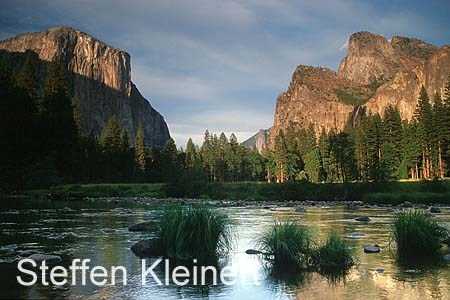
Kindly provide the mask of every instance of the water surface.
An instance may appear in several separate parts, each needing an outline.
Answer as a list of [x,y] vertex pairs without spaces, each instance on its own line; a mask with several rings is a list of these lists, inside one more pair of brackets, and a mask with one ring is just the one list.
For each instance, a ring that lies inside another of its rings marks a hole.
[[[14,272],[4,267],[0,270],[0,298],[51,299],[252,299],[419,299],[450,299],[450,264],[443,262],[430,265],[399,266],[389,249],[390,234],[389,227],[392,215],[384,208],[311,207],[304,213],[295,213],[293,208],[230,207],[221,209],[233,220],[236,240],[232,253],[225,259],[220,259],[219,266],[230,266],[239,271],[237,284],[232,286],[218,285],[176,287],[172,285],[159,287],[151,279],[146,287],[141,286],[141,261],[129,249],[136,241],[150,234],[128,232],[129,225],[155,218],[161,208],[150,205],[127,205],[105,203],[59,202],[37,200],[3,200],[0,212],[0,259],[6,261],[16,258],[19,251],[26,250],[36,250],[43,253],[60,255],[63,259],[62,265],[68,267],[74,258],[91,258],[90,266],[101,265],[108,269],[112,266],[125,266],[128,272],[127,285],[106,286],[100,287],[90,284],[83,286],[79,284],[60,287],[37,284],[31,288],[17,285]],[[345,278],[331,279],[313,272],[280,278],[272,276],[259,257],[245,254],[245,250],[255,247],[254,241],[266,227],[276,220],[284,220],[294,218],[311,227],[319,240],[332,229],[348,239],[354,248],[357,263]],[[364,254],[362,246],[366,244],[379,244],[383,250],[378,254]],[[434,215],[442,222],[450,225],[450,208],[443,208],[441,214]],[[360,216],[370,216],[371,222],[364,224],[353,219]],[[362,232],[364,237],[356,238],[348,237],[351,232]],[[148,259],[148,265],[155,259]]]

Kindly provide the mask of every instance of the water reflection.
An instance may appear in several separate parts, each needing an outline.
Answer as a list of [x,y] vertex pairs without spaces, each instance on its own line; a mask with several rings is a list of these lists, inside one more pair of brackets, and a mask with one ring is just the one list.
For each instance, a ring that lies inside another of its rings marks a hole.
[[[141,284],[141,260],[133,255],[129,249],[136,241],[152,234],[127,231],[130,225],[153,219],[160,212],[157,206],[136,206],[120,207],[116,204],[98,203],[35,201],[22,202],[3,200],[0,212],[0,260],[0,298],[57,299],[247,299],[439,299],[450,299],[450,265],[443,263],[404,265],[398,263],[389,251],[390,234],[388,228],[392,215],[384,209],[351,209],[342,207],[324,208],[308,208],[305,213],[295,213],[292,208],[221,208],[233,219],[236,233],[236,241],[231,254],[217,263],[219,267],[229,266],[238,272],[237,285],[231,286],[209,284],[204,287],[190,285],[179,287],[172,284],[168,286],[159,286],[152,282],[144,288]],[[329,277],[311,272],[296,274],[281,274],[271,272],[257,256],[245,254],[245,250],[256,247],[253,243],[264,230],[276,220],[286,220],[292,218],[314,228],[314,234],[320,239],[325,238],[329,231],[334,230],[341,236],[346,238],[355,250],[357,263],[346,276]],[[13,268],[7,263],[16,258],[18,253],[24,250],[34,250],[45,253],[61,255],[64,266],[68,268],[73,258],[91,258],[91,266],[101,265],[108,269],[113,265],[126,267],[128,272],[127,286],[120,285],[99,287],[91,284],[82,287],[77,276],[77,286],[68,285],[61,287],[36,285],[31,288],[25,288],[17,285]],[[382,250],[380,254],[363,254],[362,246],[366,244],[379,244]],[[450,222],[450,209],[446,207],[438,217],[441,222]],[[356,222],[355,217],[368,216],[373,220],[368,223]],[[164,271],[160,266],[156,271],[161,275]],[[354,232],[363,233],[354,238]]]

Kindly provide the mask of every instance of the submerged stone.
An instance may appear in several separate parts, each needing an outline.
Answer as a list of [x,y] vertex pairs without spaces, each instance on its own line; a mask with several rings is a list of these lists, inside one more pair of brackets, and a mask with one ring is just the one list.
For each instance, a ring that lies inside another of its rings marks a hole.
[[364,247],[363,245],[364,252],[367,253],[379,253],[380,251],[380,247],[377,245],[365,245]]
[[37,253],[37,251],[33,250],[24,250],[26,251],[22,251],[18,253],[19,256],[24,257],[28,257],[32,255]]
[[29,256],[28,255],[28,259],[30,259],[34,261],[38,264],[40,264],[44,261],[49,264],[56,264],[61,262],[62,260],[62,258],[60,256],[56,255],[50,255],[37,253]]
[[430,209],[430,213],[441,213],[441,211],[439,207],[431,207]]
[[129,227],[129,231],[135,232],[144,231],[150,231],[152,232],[157,231],[158,227],[156,222],[150,221],[146,221],[148,222],[144,222],[136,224],[135,224]]
[[368,222],[372,220],[368,217],[366,216],[362,217],[359,217],[354,220],[362,222]]
[[295,212],[302,213],[306,212],[306,209],[302,207],[299,207],[295,209]]
[[130,249],[136,256],[143,257],[151,257],[162,256],[163,252],[160,241],[156,239],[144,239],[146,240],[141,240],[133,245]]
[[366,235],[360,232],[353,232],[348,235],[348,236],[352,238],[360,238],[365,236]]
[[258,250],[253,249],[249,249],[245,251],[245,253],[251,255],[255,255],[262,254],[262,252]]

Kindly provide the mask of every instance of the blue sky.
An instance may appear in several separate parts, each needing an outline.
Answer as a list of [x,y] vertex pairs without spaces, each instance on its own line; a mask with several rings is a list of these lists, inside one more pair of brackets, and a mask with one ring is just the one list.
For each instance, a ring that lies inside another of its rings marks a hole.
[[439,46],[450,43],[450,3],[446,1],[376,1],[326,0],[303,1],[261,0],[157,0],[131,0],[123,1],[101,0],[44,1],[0,0],[0,40],[23,32],[40,31],[49,27],[62,25],[75,27],[101,40],[130,53],[132,57],[132,79],[142,93],[165,118],[169,126],[171,134],[179,146],[184,146],[188,137],[192,137],[196,143],[201,143],[205,129],[215,132],[236,133],[241,142],[261,128],[267,128],[272,125],[276,99],[279,93],[287,89],[292,73],[297,65],[323,66],[336,70],[346,51],[346,43],[351,32],[366,30],[389,37],[396,35],[416,37]]

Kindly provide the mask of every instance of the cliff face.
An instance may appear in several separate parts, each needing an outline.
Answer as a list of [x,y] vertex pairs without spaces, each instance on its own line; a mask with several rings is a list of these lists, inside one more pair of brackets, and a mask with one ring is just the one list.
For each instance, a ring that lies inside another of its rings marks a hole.
[[267,144],[268,135],[270,131],[270,129],[266,130],[262,129],[260,129],[258,133],[254,135],[245,141],[241,143],[244,147],[250,148],[253,149],[254,147],[261,153],[263,149]]
[[122,126],[126,126],[133,142],[139,125],[143,123],[146,141],[149,145],[163,146],[170,136],[164,119],[139,92],[131,80],[131,72],[130,55],[124,51],[112,47],[78,30],[66,27],[56,27],[41,32],[23,34],[0,42],[0,50],[16,53],[22,53],[26,51],[31,51],[35,53],[41,62],[38,66],[39,80],[44,81],[46,69],[46,63],[50,62],[55,56],[59,57],[67,66],[69,89],[71,96],[78,97],[82,111],[85,131],[99,134],[111,115],[117,115]]
[[272,144],[281,129],[285,130],[292,121],[298,128],[309,128],[312,124],[318,134],[323,127],[328,131],[332,129],[342,130],[349,120],[354,108],[352,104],[340,100],[338,95],[340,91],[345,93],[345,91],[359,93],[363,95],[369,92],[361,87],[356,85],[344,78],[338,77],[334,71],[324,68],[318,68],[307,66],[298,66],[294,73],[289,87],[287,91],[280,94],[277,100],[274,121],[270,136],[270,143]]
[[349,40],[348,53],[341,63],[337,74],[329,69],[299,66],[294,73],[288,90],[278,96],[273,126],[269,139],[271,145],[281,129],[285,130],[292,120],[298,128],[307,128],[312,124],[315,128],[317,133],[324,128],[327,132],[331,129],[338,131],[343,129],[347,125],[356,126],[361,117],[367,113],[379,113],[383,116],[385,109],[391,104],[399,109],[402,118],[412,120],[415,111],[421,86],[425,86],[431,99],[436,91],[441,92],[450,73],[450,46],[436,47],[417,39],[395,36],[389,42],[385,37],[367,32],[360,32],[352,35]]

